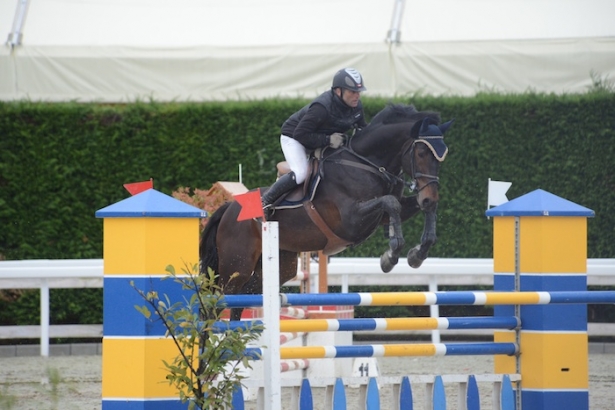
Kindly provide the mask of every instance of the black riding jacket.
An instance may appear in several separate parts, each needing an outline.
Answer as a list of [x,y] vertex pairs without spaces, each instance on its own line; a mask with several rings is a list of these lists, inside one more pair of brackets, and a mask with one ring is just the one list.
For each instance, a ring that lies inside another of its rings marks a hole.
[[315,149],[329,145],[328,135],[335,133],[344,133],[352,128],[363,127],[366,125],[363,108],[361,100],[356,108],[349,107],[335,94],[333,90],[329,90],[320,95],[310,103],[289,117],[284,123],[281,130],[282,134],[293,138],[309,149]]

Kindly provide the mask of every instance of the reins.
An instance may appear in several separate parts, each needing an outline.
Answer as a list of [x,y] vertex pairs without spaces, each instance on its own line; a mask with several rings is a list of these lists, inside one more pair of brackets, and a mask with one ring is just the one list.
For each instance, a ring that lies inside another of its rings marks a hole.
[[[385,168],[376,164],[352,150],[352,149],[346,146],[342,146],[332,154],[324,159],[325,162],[328,161],[339,164],[358,168],[370,172],[379,176],[390,186],[389,191],[391,191],[396,182],[400,182],[409,187],[411,186],[399,175],[402,175],[403,171],[398,175],[394,175]],[[339,159],[332,159],[334,156],[339,155],[344,151],[349,153],[365,163],[361,163],[341,158]]]
[[[411,191],[418,193],[429,185],[433,183],[439,184],[439,177],[436,175],[425,174],[415,170],[415,162],[413,156],[415,145],[421,139],[414,139],[411,143],[402,153],[402,157],[407,154],[411,154],[411,179],[409,183],[404,177],[403,169],[396,175],[388,171],[385,167],[378,165],[361,155],[357,153],[348,146],[342,146],[327,158],[324,158],[324,161],[329,161],[343,165],[350,166],[364,170],[380,176],[390,187],[389,189],[391,192],[396,183],[401,183]],[[364,163],[361,163],[341,158],[337,159],[332,158],[339,155],[343,152],[347,152]],[[430,180],[422,187],[417,188],[417,178],[426,178]]]

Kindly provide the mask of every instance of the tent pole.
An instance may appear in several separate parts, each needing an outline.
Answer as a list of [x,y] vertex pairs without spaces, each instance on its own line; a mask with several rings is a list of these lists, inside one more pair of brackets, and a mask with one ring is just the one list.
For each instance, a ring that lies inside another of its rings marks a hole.
[[11,34],[10,32],[8,36],[7,43],[12,49],[21,44],[23,36],[23,29],[25,22],[27,11],[29,4],[29,0],[18,0],[14,19]]
[[387,39],[385,40],[389,43],[400,44],[401,34],[400,28],[404,10],[405,0],[396,0],[395,3],[391,23],[391,27],[387,34]]

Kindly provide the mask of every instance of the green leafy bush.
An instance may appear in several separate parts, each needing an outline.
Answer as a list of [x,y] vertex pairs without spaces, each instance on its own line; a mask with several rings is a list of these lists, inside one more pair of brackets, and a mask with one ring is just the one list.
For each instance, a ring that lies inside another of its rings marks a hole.
[[[276,178],[275,164],[283,159],[279,143],[280,125],[290,114],[304,105],[307,99],[237,102],[172,103],[142,102],[115,105],[87,103],[0,102],[0,259],[21,259],[102,258],[102,221],[94,217],[93,212],[128,197],[121,184],[153,178],[155,188],[170,195],[181,186],[207,190],[217,181],[238,181],[241,163],[243,183],[249,188],[270,185]],[[455,118],[455,123],[445,137],[450,152],[440,171],[440,200],[438,216],[438,242],[429,254],[433,257],[492,257],[492,222],[485,217],[488,178],[513,182],[507,196],[512,199],[539,188],[596,211],[596,217],[588,219],[588,258],[615,258],[615,178],[612,165],[615,154],[615,93],[597,78],[596,86],[585,94],[551,95],[529,93],[520,95],[482,94],[472,97],[439,97],[417,96],[396,99],[392,102],[413,103],[418,109],[438,111],[444,120]],[[348,249],[338,256],[377,257],[387,248],[386,241],[379,232],[359,247]],[[422,230],[422,219],[420,215],[403,227],[408,247],[418,243]],[[5,317],[29,317],[32,325],[38,322],[38,311],[30,307],[14,308],[11,302]],[[368,120],[387,104],[389,99],[363,97]],[[75,315],[75,310],[59,313],[58,321]],[[52,322],[57,313],[52,309]]]
[[135,308],[150,320],[161,320],[166,330],[166,337],[172,338],[177,350],[177,355],[172,362],[162,361],[168,372],[166,377],[169,383],[177,388],[179,398],[183,403],[189,402],[189,409],[213,410],[232,407],[233,392],[241,387],[241,382],[245,377],[241,372],[244,368],[251,369],[250,363],[244,352],[248,343],[257,340],[263,327],[258,325],[217,333],[213,331],[215,323],[221,320],[222,311],[219,307],[223,297],[220,287],[216,285],[215,274],[210,270],[208,275],[199,275],[198,265],[182,269],[183,275],[176,274],[174,266],[169,265],[167,279],[177,282],[187,294],[184,302],[171,302],[167,295],[161,295],[154,291],[146,291],[136,288],[133,281],[131,284],[142,297],[146,304]]

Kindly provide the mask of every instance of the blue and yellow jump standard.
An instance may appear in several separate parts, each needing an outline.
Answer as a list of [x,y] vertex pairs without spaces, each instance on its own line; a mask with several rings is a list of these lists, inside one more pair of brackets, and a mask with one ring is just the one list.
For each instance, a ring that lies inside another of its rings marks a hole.
[[[487,211],[486,215],[494,218],[494,291],[587,291],[587,218],[594,216],[594,211],[539,189]],[[559,410],[564,409],[589,410],[587,312],[587,304],[549,304],[525,306],[494,306],[495,316],[521,316],[521,331],[495,331],[494,342],[514,342],[518,337],[520,346],[520,356],[517,362],[515,357],[495,356],[495,373],[521,373],[521,402],[523,410]]]
[[184,268],[198,262],[199,218],[206,216],[206,212],[152,189],[150,189],[97,211],[95,216],[103,219],[104,237],[103,241],[104,265],[102,380],[102,410],[166,410],[185,409],[188,405],[180,403],[178,391],[165,380],[167,372],[161,360],[171,361],[179,354],[171,338],[165,338],[165,329],[161,323],[147,319],[134,307],[147,305],[131,284],[131,280],[137,288],[146,292],[152,290],[168,295],[172,301],[179,301],[183,291],[179,285],[170,280],[160,280],[168,274],[164,271],[168,265],[173,265],[178,273]]

